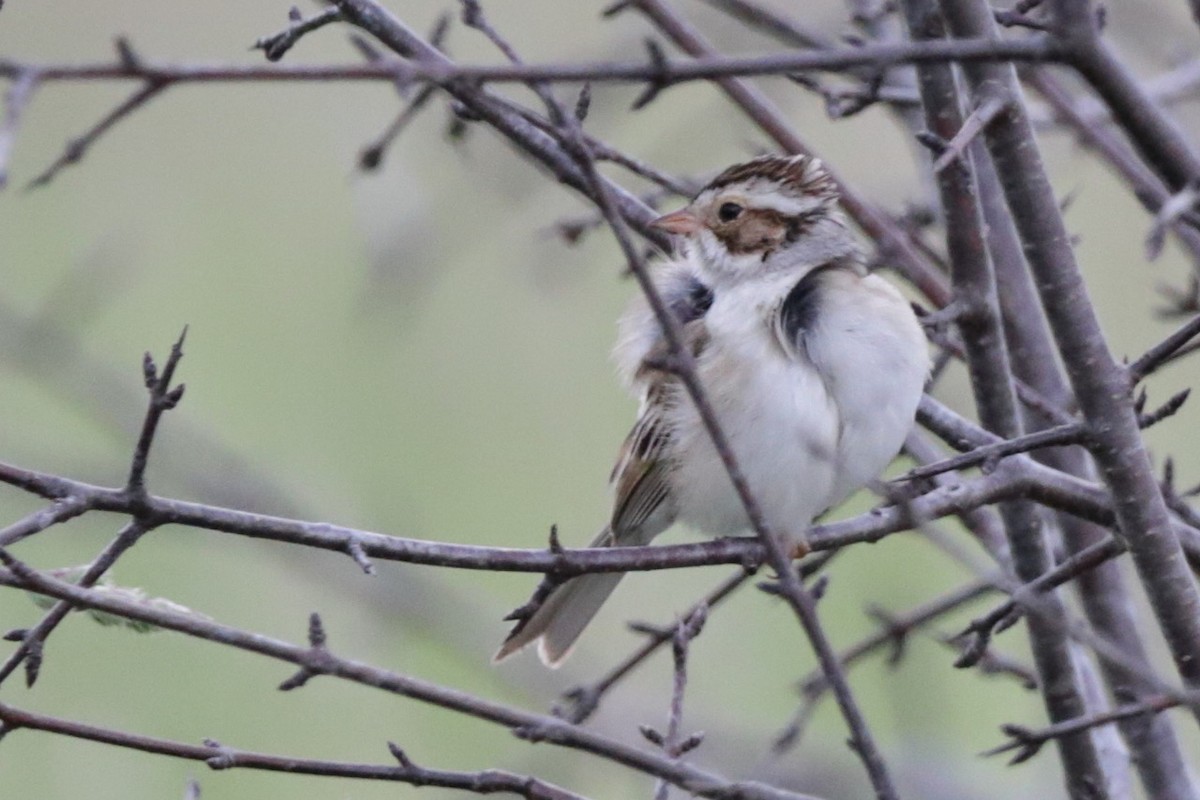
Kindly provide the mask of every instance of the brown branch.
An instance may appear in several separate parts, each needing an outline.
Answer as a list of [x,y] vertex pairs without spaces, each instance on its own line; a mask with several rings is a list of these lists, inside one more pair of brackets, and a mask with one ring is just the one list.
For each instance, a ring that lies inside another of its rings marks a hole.
[[[1173,193],[1200,179],[1200,154],[1178,125],[1142,87],[1127,66],[1118,58],[1100,32],[1095,13],[1089,0],[1061,0],[1053,5],[1056,38],[1068,54],[1068,61],[1100,96],[1147,163],[1166,183]],[[964,37],[977,38],[964,30]]]
[[[995,590],[989,582],[977,581],[965,585],[905,613],[871,614],[880,623],[876,631],[858,642],[840,651],[838,657],[845,670],[849,670],[872,654],[886,647],[890,648],[888,663],[895,666],[903,657],[909,635]],[[816,669],[798,682],[802,702],[790,722],[774,739],[773,750],[778,753],[789,749],[796,744],[820,699],[828,693],[829,685],[823,673]]]
[[[500,770],[487,770],[472,773],[418,767],[406,758],[400,765],[378,765],[281,756],[236,749],[208,739],[202,746],[142,735],[36,713],[0,703],[0,730],[7,733],[23,729],[42,731],[81,740],[97,742],[131,750],[202,762],[213,770],[246,769],[317,776],[400,782],[413,785],[455,789],[478,794],[507,793],[533,800],[585,800],[582,796],[532,776],[523,776]],[[389,748],[394,754],[401,751],[389,742]]]
[[[346,553],[355,542],[369,558],[460,569],[553,573],[568,576],[597,571],[645,571],[706,565],[762,563],[763,550],[753,537],[731,538],[676,545],[590,549],[565,549],[557,553],[546,550],[471,546],[403,538],[349,527],[284,518],[154,496],[138,507],[121,489],[105,488],[0,463],[0,481],[50,499],[78,497],[92,510],[132,514],[138,508],[157,524],[174,524]],[[996,473],[936,490],[909,502],[908,508],[930,520],[1028,491],[1027,480],[1024,475]],[[813,526],[808,539],[814,550],[832,550],[855,542],[876,541],[908,527],[908,513],[892,505],[845,520]],[[1066,493],[1085,513],[1111,520],[1111,510],[1088,493]]]
[[176,407],[184,395],[185,385],[171,386],[175,371],[183,354],[182,349],[187,333],[186,325],[174,344],[160,373],[150,351],[145,352],[143,359],[143,378],[150,397],[149,405],[134,451],[125,491],[136,499],[146,495],[145,474],[150,450],[160,422],[164,413]]
[[27,566],[0,548],[0,560],[7,569],[0,571],[0,584],[68,601],[73,606],[97,609],[178,632],[309,669],[314,674],[331,676],[405,697],[506,727],[528,741],[543,741],[593,754],[657,778],[661,778],[703,797],[755,800],[814,800],[808,796],[750,781],[729,782],[714,773],[624,744],[551,716],[534,714],[439,685],[344,658],[325,650],[291,644],[260,634],[246,632],[199,617],[172,610],[148,606],[58,581]]
[[614,82],[643,83],[663,80],[674,83],[742,76],[767,76],[809,71],[840,71],[850,67],[938,61],[1058,61],[1063,56],[1052,39],[1043,37],[1001,42],[985,41],[938,42],[925,45],[893,43],[811,52],[784,52],[755,56],[715,56],[659,65],[643,62],[600,62],[565,64],[456,65],[433,63],[330,65],[297,67],[151,63],[35,64],[0,58],[0,78],[14,79],[23,71],[34,70],[44,82],[140,79],[152,83],[282,81],[393,80],[401,76],[408,81],[440,84],[467,81],[477,84],[548,82]]
[[[977,446],[960,455],[916,467],[894,480],[899,481],[921,480],[948,472],[981,465],[985,472],[992,470],[1001,458],[1026,453],[1045,448],[1073,445],[1086,445],[1090,443],[1088,428],[1084,423],[1071,423],[1007,439],[1003,439],[988,445]],[[1189,395],[1189,390],[1182,390],[1153,412],[1139,415],[1139,428],[1148,428],[1172,416],[1179,411]],[[1165,342],[1156,347],[1168,348],[1172,354],[1179,346]],[[1163,361],[1170,357],[1168,353],[1162,356]],[[1153,363],[1161,363],[1155,355]],[[1182,329],[1174,337],[1186,332]],[[1136,372],[1131,365],[1131,373]]]
[[[563,693],[563,698],[570,707],[555,707],[555,714],[576,723],[582,723],[594,713],[603,697],[615,686],[664,645],[672,640],[673,631],[668,625],[656,628],[639,624],[635,630],[645,635],[645,642],[602,677],[586,686],[575,686]],[[710,610],[721,603],[749,581],[758,572],[751,567],[737,572],[684,612],[683,618],[688,618],[702,606]],[[831,553],[816,557],[826,562]],[[802,564],[802,569],[810,563],[811,559]]]
[[1200,704],[1200,693],[1192,693],[1190,699],[1170,696],[1153,696],[1136,703],[1125,705],[1111,710],[1079,717],[1035,730],[1020,725],[1008,724],[1001,726],[1001,730],[1010,738],[1010,742],[984,752],[985,757],[1016,751],[1009,764],[1014,765],[1028,760],[1037,754],[1046,742],[1087,731],[1103,725],[1111,724],[1137,717],[1152,715],[1187,703]]
[[[687,661],[690,644],[700,633],[707,618],[707,607],[700,603],[677,622],[671,636],[673,660],[673,679],[671,699],[666,733],[662,733],[646,725],[641,726],[641,732],[646,739],[661,748],[668,757],[678,758],[702,745],[704,732],[695,732],[685,737],[682,734],[683,702],[687,684]],[[661,780],[655,790],[655,800],[667,800],[669,784]]]
[[1200,315],[1196,315],[1159,343],[1153,346],[1127,367],[1131,382],[1136,384],[1173,358],[1183,347],[1200,334]]
[[962,667],[973,666],[986,649],[992,636],[1014,624],[1024,612],[1022,603],[1028,598],[1045,593],[1074,579],[1127,551],[1124,543],[1116,537],[1110,537],[1070,556],[1051,569],[1029,582],[1012,590],[1011,598],[984,616],[974,620],[959,636],[973,636],[974,642],[968,646],[956,665]]
[[990,98],[983,104],[972,111],[959,127],[957,131],[938,154],[932,168],[935,176],[963,158],[967,147],[976,139],[986,126],[1004,110],[1003,105],[997,100]]
[[835,48],[838,44],[835,38],[820,31],[807,27],[797,20],[785,17],[771,9],[743,0],[703,0],[706,4],[718,9],[749,27],[762,31],[784,44],[793,47],[822,50]]
[[62,154],[48,167],[31,181],[27,188],[35,188],[48,184],[63,169],[80,161],[93,144],[111,128],[155,97],[168,86],[168,82],[149,79],[144,85],[129,96],[79,136],[69,141]]
[[[1161,179],[1148,169],[1139,158],[1111,127],[1086,115],[1084,104],[1071,97],[1061,82],[1046,70],[1031,69],[1023,71],[1023,78],[1048,104],[1056,120],[1069,127],[1081,143],[1098,154],[1128,185],[1134,196],[1148,212],[1157,216],[1171,198],[1171,193]],[[1196,270],[1200,270],[1200,231],[1188,224],[1171,224],[1169,228],[1187,252]]]
[[7,547],[25,538],[35,535],[48,528],[67,521],[87,511],[89,505],[83,498],[71,496],[55,500],[51,505],[34,512],[0,530],[0,547]]
[[[119,493],[125,496],[132,518],[109,545],[95,558],[77,582],[85,588],[95,584],[144,534],[160,524],[145,513],[145,502],[148,496],[145,484],[145,473],[150,450],[163,414],[175,407],[182,398],[184,389],[182,384],[172,387],[174,372],[182,356],[182,346],[187,331],[186,326],[173,346],[161,374],[149,352],[145,353],[143,361],[143,376],[149,395],[149,401],[142,428],[134,449],[127,484]],[[36,683],[42,661],[44,641],[71,610],[70,604],[60,602],[50,609],[40,622],[21,636],[19,648],[0,666],[0,683],[7,679],[21,663],[25,662],[26,682],[29,687]],[[89,502],[79,495],[61,498],[56,510],[38,522],[58,524],[86,510]],[[35,533],[34,525],[28,525],[23,529],[7,531],[8,535],[0,535],[1,547]]]
[[[1018,97],[981,94],[974,102],[976,113],[964,120],[956,81],[950,65],[928,64],[917,68],[927,128],[950,143],[933,166],[946,219],[946,239],[956,303],[963,308],[958,318],[974,400],[983,426],[1007,440],[1025,433],[999,307],[994,263],[990,260],[973,169],[969,160],[957,160],[979,133],[987,134]],[[1045,594],[1037,613],[1028,617],[1027,631],[1045,710],[1053,722],[1087,713],[1084,689],[1065,634],[1067,610],[1059,595]],[[1023,582],[1033,581],[1052,567],[1049,544],[1040,511],[1030,499],[1016,499],[998,504],[1009,545],[1013,572]],[[1072,798],[1107,797],[1107,783],[1099,751],[1090,735],[1059,740],[1059,750]],[[945,36],[945,26],[936,0],[904,0],[902,5],[913,39],[933,39]],[[938,171],[938,166],[954,162],[957,168]]]
[[[0,683],[4,682],[21,664],[25,663],[26,685],[32,687],[38,678],[43,659],[44,642],[73,608],[70,603],[60,601],[53,606],[35,626],[22,632],[18,647],[0,667]],[[115,563],[151,527],[135,519],[127,523],[109,545],[97,555],[78,581],[78,585],[84,588],[92,587]]]
[[255,41],[252,49],[262,50],[268,61],[278,61],[306,34],[331,23],[341,21],[341,12],[335,7],[329,7],[309,18],[303,18],[296,6],[289,13],[290,25],[285,29],[273,35],[261,37]]

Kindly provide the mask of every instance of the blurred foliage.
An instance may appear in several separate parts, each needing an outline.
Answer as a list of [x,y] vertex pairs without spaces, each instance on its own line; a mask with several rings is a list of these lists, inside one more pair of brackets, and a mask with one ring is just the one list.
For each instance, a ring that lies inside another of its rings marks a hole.
[[[593,233],[572,248],[553,233],[553,223],[587,208],[483,129],[448,142],[445,105],[435,101],[369,176],[355,171],[357,153],[398,111],[390,85],[254,85],[176,87],[112,130],[82,162],[36,192],[18,188],[130,89],[128,85],[44,86],[28,109],[15,149],[12,186],[0,199],[0,459],[110,485],[122,480],[143,407],[138,363],[145,348],[163,355],[185,322],[192,326],[179,376],[189,385],[184,403],[168,416],[151,458],[152,492],[353,525],[399,535],[495,545],[540,546],[553,522],[569,543],[585,542],[607,513],[606,472],[633,413],[606,363],[615,317],[632,290],[608,235]],[[722,577],[720,569],[630,577],[563,670],[548,674],[526,657],[493,669],[488,657],[506,629],[499,617],[526,597],[532,578],[384,565],[369,579],[346,557],[167,527],[148,535],[118,566],[118,580],[233,625],[300,642],[310,610],[322,612],[334,651],[512,703],[546,709],[562,689],[596,675],[637,644],[621,620],[667,621]],[[285,695],[274,690],[288,667],[172,634],[144,638],[72,617],[49,641],[41,679],[32,692],[10,679],[0,699],[76,719],[195,743],[208,736],[234,746],[286,754],[388,763],[387,739],[427,767],[528,769],[597,797],[648,796],[650,782],[579,754],[526,744],[491,726],[327,679]],[[750,589],[714,615],[695,646],[685,726],[709,732],[696,758],[731,775],[791,775],[795,786],[839,800],[863,797],[867,789],[832,703],[823,704],[798,749],[773,760],[768,745],[793,712],[794,682],[814,665],[805,641],[784,607]],[[1012,770],[975,754],[999,742],[1001,722],[1041,723],[1040,702],[1011,682],[953,670],[951,652],[921,636],[894,670],[875,659],[851,676],[908,798],[1054,797],[1062,790],[1052,754]],[[58,3],[9,3],[0,14],[0,55],[40,61],[110,60],[112,35],[126,34],[146,59],[248,63],[248,44],[285,23],[286,3]],[[0,796],[42,798],[176,798],[195,775],[209,797],[410,797],[415,789],[241,772],[208,773],[204,766],[21,731],[0,745]],[[1115,351],[1135,354],[1170,329],[1151,317],[1157,282],[1182,283],[1187,267],[1171,245],[1155,264],[1145,264],[1141,243],[1150,221],[1110,175],[1059,135],[1045,140],[1061,190],[1078,194],[1068,216]],[[763,139],[707,86],[674,87],[642,113],[627,113],[637,87],[595,87],[589,127],[614,144],[679,174],[704,174],[763,146]],[[836,642],[845,646],[871,630],[866,603],[900,611],[950,588],[964,572],[919,537],[904,535],[838,557],[821,611]],[[777,81],[768,87],[816,149],[869,195],[895,211],[919,197],[909,143],[881,109],[830,124],[818,97]],[[490,16],[529,60],[639,58],[646,28],[633,16],[598,22],[599,3],[488,3]],[[1109,10],[1112,29],[1146,75],[1169,66],[1195,35],[1181,3]],[[634,742],[637,723],[659,724],[666,714],[670,658],[659,656],[613,695],[592,724]],[[46,569],[88,560],[115,533],[119,520],[94,513],[20,545],[21,556]],[[1200,475],[1196,408],[1188,407],[1150,438],[1175,454],[1183,485]],[[336,26],[305,39],[287,58],[299,62],[351,62],[358,56]],[[697,3],[680,1],[731,52],[774,47]],[[841,5],[776,3],[831,32],[847,31]],[[21,593],[0,593],[0,629],[31,625],[40,614]],[[497,60],[479,35],[455,26],[448,47],[463,61]],[[426,30],[451,0],[406,3],[397,13]],[[1197,377],[1193,362],[1154,380],[1151,396],[1160,400]],[[19,492],[0,488],[0,520],[9,521],[37,506]],[[965,408],[962,374],[953,373],[941,396]],[[1002,636],[1001,646],[1023,658],[1020,632]],[[1179,112],[1195,127],[1195,105]]]

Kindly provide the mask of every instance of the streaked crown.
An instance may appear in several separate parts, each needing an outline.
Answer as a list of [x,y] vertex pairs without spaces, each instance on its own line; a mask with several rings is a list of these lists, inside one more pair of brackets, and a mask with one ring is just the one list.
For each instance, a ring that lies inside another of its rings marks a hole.
[[837,200],[839,196],[838,187],[819,158],[807,155],[781,156],[769,155],[729,167],[714,178],[703,191],[715,190],[735,184],[744,184],[746,188],[776,189],[788,194],[829,201]]
[[731,166],[715,177],[697,196],[697,201],[733,193],[741,197],[746,204],[752,207],[771,210],[786,216],[805,215],[834,206],[840,195],[837,185],[820,160],[808,155],[780,156],[773,155],[759,157],[747,162]]

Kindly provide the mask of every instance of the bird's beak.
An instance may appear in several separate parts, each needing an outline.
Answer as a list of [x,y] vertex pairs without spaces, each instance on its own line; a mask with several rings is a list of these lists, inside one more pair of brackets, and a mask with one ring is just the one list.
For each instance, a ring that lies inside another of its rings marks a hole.
[[699,230],[702,222],[689,209],[685,208],[657,218],[650,222],[648,226],[674,234],[685,235],[693,233]]

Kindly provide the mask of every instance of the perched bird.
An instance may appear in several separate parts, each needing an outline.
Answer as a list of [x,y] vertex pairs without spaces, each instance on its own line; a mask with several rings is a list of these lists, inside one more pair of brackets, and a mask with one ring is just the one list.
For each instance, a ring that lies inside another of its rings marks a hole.
[[[651,225],[682,238],[680,255],[653,267],[655,286],[681,325],[701,383],[767,525],[798,556],[807,551],[803,537],[813,518],[878,476],[897,453],[911,427],[930,365],[925,337],[908,302],[892,284],[867,270],[855,239],[839,211],[837,186],[816,158],[766,156],[728,168],[711,181],[685,208],[656,219]],[[615,357],[624,381],[642,400],[637,421],[624,443],[611,477],[614,494],[612,518],[592,543],[593,547],[645,545],[677,520],[712,535],[728,536],[749,530],[747,514],[693,404],[678,377],[660,367],[669,349],[645,298],[637,297],[622,319]],[[537,639],[542,662],[556,667],[623,575],[598,572],[569,579],[554,589],[532,615],[517,624],[496,654],[498,661]]]

